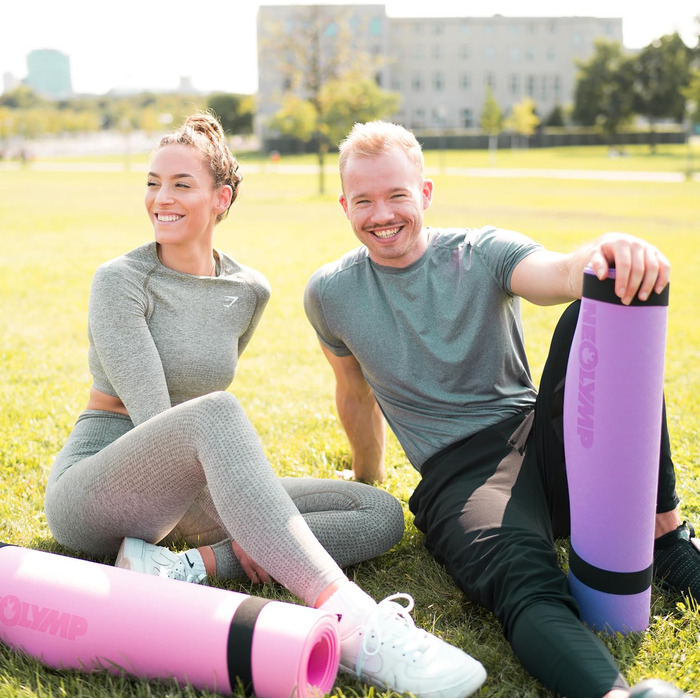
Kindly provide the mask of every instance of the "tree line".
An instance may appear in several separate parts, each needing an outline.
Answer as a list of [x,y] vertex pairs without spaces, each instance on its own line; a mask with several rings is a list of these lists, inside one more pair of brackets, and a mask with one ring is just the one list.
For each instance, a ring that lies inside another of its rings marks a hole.
[[[480,127],[493,136],[505,130],[528,137],[539,125],[598,128],[614,145],[616,136],[639,116],[644,118],[652,135],[660,122],[684,124],[690,129],[700,126],[700,47],[688,47],[677,33],[663,36],[635,54],[627,53],[618,42],[598,41],[590,58],[580,62],[573,105],[556,107],[544,123],[532,98],[525,98],[505,115],[490,93],[481,109]],[[253,133],[256,108],[255,96],[226,93],[200,94],[163,94],[146,92],[129,96],[78,96],[61,100],[48,100],[38,95],[27,85],[22,85],[0,96],[0,149],[15,139],[33,139],[48,135],[74,134],[104,130],[159,132],[180,121],[194,109],[212,109],[228,134],[245,135]],[[362,56],[355,56],[353,62],[321,60],[309,47],[314,45],[314,33],[323,31],[309,21],[310,36],[290,38],[284,54],[287,58],[289,92],[267,125],[279,133],[304,142],[315,141],[321,166],[328,148],[339,141],[355,121],[390,117],[400,106],[400,95],[384,90],[370,77],[373,69]]]

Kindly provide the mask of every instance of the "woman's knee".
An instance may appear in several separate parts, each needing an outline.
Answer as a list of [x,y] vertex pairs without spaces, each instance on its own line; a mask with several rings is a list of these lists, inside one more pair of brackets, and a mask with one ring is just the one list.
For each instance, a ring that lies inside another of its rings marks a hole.
[[244,422],[249,423],[248,417],[239,401],[232,393],[225,391],[216,391],[180,404],[175,409],[184,425],[199,430],[203,430],[207,433],[218,426],[224,426],[228,427]]

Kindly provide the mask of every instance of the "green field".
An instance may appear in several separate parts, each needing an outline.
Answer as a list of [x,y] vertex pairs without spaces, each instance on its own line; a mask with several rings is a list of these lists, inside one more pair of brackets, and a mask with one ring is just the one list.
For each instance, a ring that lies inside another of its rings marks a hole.
[[[152,233],[142,205],[145,156],[133,156],[129,172],[42,170],[40,162],[23,169],[0,165],[0,470],[0,541],[43,550],[62,551],[50,536],[43,514],[43,489],[53,460],[86,402],[90,379],[87,369],[86,311],[91,276],[99,263],[150,240]],[[337,202],[339,182],[334,172],[327,176],[327,195],[317,196],[317,175],[275,173],[260,160],[242,156],[250,168],[229,218],[218,227],[216,246],[268,275],[274,293],[258,331],[243,357],[232,390],[239,397],[259,431],[271,463],[280,475],[332,476],[349,465],[347,445],[334,409],[334,382],[301,306],[303,288],[312,271],[357,243]],[[567,251],[608,230],[626,231],[659,244],[673,264],[666,364],[668,414],[684,515],[700,526],[699,450],[700,412],[700,181],[646,182],[450,176],[448,168],[495,167],[487,152],[426,153],[435,184],[434,202],[426,217],[429,225],[498,226],[519,230],[558,250]],[[480,697],[552,697],[520,668],[492,616],[465,600],[442,569],[428,557],[406,506],[406,533],[401,543],[385,556],[352,569],[349,574],[378,599],[401,589],[415,596],[418,623],[480,658],[490,673]],[[646,634],[606,640],[630,681],[659,676],[689,691],[700,687],[700,619],[696,605],[654,590],[652,625]],[[49,670],[0,646],[0,697],[167,697],[203,695],[174,685]],[[686,147],[666,147],[651,157],[646,149],[631,149],[625,158],[610,159],[603,148],[497,153],[497,168],[548,168],[685,172],[689,158]],[[534,377],[538,378],[559,309],[524,306],[526,336]],[[406,504],[418,476],[390,437],[387,489]],[[334,695],[352,697],[378,693],[339,675]],[[244,591],[291,601],[282,588],[251,586]],[[283,159],[282,163],[314,163],[311,158]],[[562,564],[566,562],[566,542],[560,542]]]

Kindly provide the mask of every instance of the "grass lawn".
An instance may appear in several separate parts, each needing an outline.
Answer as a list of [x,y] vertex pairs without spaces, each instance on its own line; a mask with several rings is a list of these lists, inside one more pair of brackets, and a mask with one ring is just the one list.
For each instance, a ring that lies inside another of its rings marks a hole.
[[[87,368],[86,312],[91,277],[97,265],[151,239],[152,233],[142,205],[145,157],[134,156],[132,171],[71,172],[0,168],[0,302],[0,541],[43,550],[62,551],[50,536],[43,514],[43,490],[52,463],[86,402],[90,379]],[[243,357],[233,387],[259,431],[271,462],[280,475],[330,476],[349,465],[348,447],[334,409],[334,382],[301,306],[304,285],[315,268],[357,244],[337,202],[340,181],[334,173],[327,176],[327,195],[317,196],[315,174],[283,174],[252,167],[228,219],[218,227],[217,247],[268,275],[274,294],[257,333]],[[668,414],[684,515],[700,526],[700,423],[700,314],[696,305],[700,294],[700,182],[644,183],[577,180],[449,177],[437,169],[433,205],[426,216],[428,225],[499,226],[519,230],[555,249],[567,251],[603,232],[620,229],[658,243],[673,263],[666,364]],[[480,697],[552,697],[519,666],[493,617],[465,599],[442,569],[426,554],[406,503],[419,478],[390,436],[387,489],[404,503],[407,527],[403,541],[387,555],[353,568],[349,573],[377,599],[401,590],[416,597],[417,622],[480,659],[490,673]],[[696,605],[653,590],[651,626],[646,634],[604,639],[630,681],[662,677],[689,691],[700,687],[700,619]],[[204,694],[170,684],[53,671],[0,645],[0,697],[192,697]],[[685,171],[686,148],[660,147],[657,157],[633,148],[625,158],[610,159],[603,148],[498,153],[498,167]],[[524,305],[526,336],[533,374],[538,379],[558,310]],[[431,153],[425,155],[430,166],[487,167],[490,156],[484,152]],[[334,695],[350,697],[380,694],[339,675]],[[291,601],[281,587],[250,587],[236,589]],[[566,542],[560,542],[561,562],[566,567]],[[288,160],[312,163],[312,158]]]

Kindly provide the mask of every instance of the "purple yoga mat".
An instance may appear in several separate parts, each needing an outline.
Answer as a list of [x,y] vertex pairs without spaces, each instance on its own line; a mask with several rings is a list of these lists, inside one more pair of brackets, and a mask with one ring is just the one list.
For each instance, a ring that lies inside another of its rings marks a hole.
[[662,294],[652,294],[647,302],[636,301],[625,307],[614,293],[614,269],[608,279],[601,281],[588,268],[585,272],[581,308],[567,368],[564,404],[564,438],[571,511],[570,587],[579,604],[582,619],[596,630],[625,633],[643,630],[649,625],[654,529],[661,432],[668,293],[668,285]]

